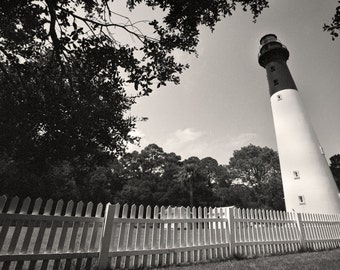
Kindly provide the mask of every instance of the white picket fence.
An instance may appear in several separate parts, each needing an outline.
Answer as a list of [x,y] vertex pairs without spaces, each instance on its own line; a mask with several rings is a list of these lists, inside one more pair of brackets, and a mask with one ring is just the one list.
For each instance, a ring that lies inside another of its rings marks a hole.
[[104,270],[108,265],[113,268],[122,269],[126,268],[151,267],[216,260],[222,260],[236,256],[247,256],[296,252],[302,249],[320,250],[340,247],[340,215],[301,214],[278,211],[239,209],[232,207],[217,208],[151,207],[107,204],[104,213],[102,203],[94,209],[93,203],[89,203],[85,206],[82,202],[75,204],[71,201],[65,204],[61,199],[55,203],[51,200],[44,202],[40,199],[32,201],[28,198],[22,201],[16,197],[9,200],[3,195],[0,199],[0,269],[90,269],[96,266]]
[[93,203],[87,203],[86,209],[81,201],[75,205],[72,200],[66,204],[60,199],[55,205],[51,199],[43,204],[42,200],[38,199],[33,203],[30,198],[27,198],[20,203],[19,199],[15,196],[12,200],[8,200],[4,195],[0,199],[0,268],[4,270],[9,269],[53,269],[89,269],[94,265],[92,261],[94,258],[98,258],[98,253],[100,241],[104,220],[102,213],[104,205],[100,204],[93,210]]

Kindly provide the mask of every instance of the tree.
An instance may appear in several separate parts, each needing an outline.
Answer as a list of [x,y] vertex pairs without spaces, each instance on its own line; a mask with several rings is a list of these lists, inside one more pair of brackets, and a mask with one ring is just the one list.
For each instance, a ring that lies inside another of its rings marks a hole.
[[339,190],[340,190],[340,154],[335,154],[337,155],[333,155],[330,159],[331,163],[330,164],[330,168],[333,175],[335,181]]
[[201,160],[196,157],[192,157],[185,160],[181,161],[181,157],[173,153],[167,153],[160,147],[155,144],[150,144],[139,153],[136,151],[126,154],[119,160],[120,166],[123,170],[121,171],[120,176],[123,180],[124,184],[119,197],[119,201],[123,203],[129,203],[149,205],[196,206],[212,206],[216,204],[216,197],[214,194],[214,186],[219,176],[219,166],[216,160],[209,157]]
[[119,160],[124,170],[122,174],[123,179],[125,179],[125,184],[121,192],[120,201],[123,202],[148,205],[171,205],[176,203],[177,196],[173,199],[171,189],[172,191],[175,184],[175,174],[177,173],[181,158],[173,153],[167,153],[161,148],[155,144],[150,144],[139,153],[136,151],[126,154]]
[[229,163],[227,167],[230,186],[229,187],[229,192],[233,189],[235,189],[235,185],[242,185],[244,189],[248,190],[248,201],[240,201],[244,205],[237,205],[243,207],[268,208],[281,210],[284,209],[284,204],[283,191],[280,173],[280,168],[278,154],[270,148],[251,145],[243,147],[239,150],[235,150],[233,155],[230,159]]
[[[339,36],[340,26],[340,5],[336,7],[336,11],[334,16],[332,18],[332,22],[329,24],[324,24],[323,29],[325,31],[330,32],[331,37],[332,35],[332,40],[336,40],[334,39]],[[337,2],[340,4],[340,1]]]
[[178,205],[203,206],[211,206],[215,205],[217,199],[214,193],[214,186],[216,182],[218,175],[218,170],[219,166],[216,160],[210,157],[205,158],[201,160],[196,157],[191,157],[181,162],[181,166],[178,172],[177,177],[178,185],[173,197],[177,194],[181,194],[182,200],[178,202]]
[[[110,0],[51,0],[33,1],[5,0],[0,2],[0,89],[0,107],[1,151],[14,159],[38,159],[48,163],[57,160],[96,162],[98,153],[116,156],[122,153],[126,146],[126,142],[136,140],[129,132],[134,126],[136,118],[126,117],[126,113],[134,102],[136,97],[150,94],[153,85],[161,86],[169,82],[179,83],[179,75],[188,65],[176,63],[173,53],[176,49],[194,54],[199,38],[198,26],[203,25],[212,29],[221,18],[232,13],[238,3],[245,9],[249,8],[255,19],[267,4],[266,0],[234,0],[230,2],[217,0],[213,1],[158,1],[127,0],[126,5],[131,12],[142,4],[150,8],[163,10],[164,20],[148,20],[144,22],[135,22],[115,12],[115,2]],[[130,83],[137,91],[134,96],[127,96],[126,89]],[[123,31],[133,38],[128,41],[116,39]],[[137,27],[142,24],[142,28]]]

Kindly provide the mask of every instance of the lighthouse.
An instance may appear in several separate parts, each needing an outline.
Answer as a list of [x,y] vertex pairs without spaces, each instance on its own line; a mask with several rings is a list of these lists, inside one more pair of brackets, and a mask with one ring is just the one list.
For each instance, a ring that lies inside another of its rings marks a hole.
[[289,57],[289,52],[285,46],[278,40],[276,35],[269,34],[262,37],[260,41],[260,50],[258,58],[259,63],[266,71],[268,83],[277,144],[280,163],[286,211],[290,211],[314,213],[340,213],[340,201],[338,193],[338,189],[328,165],[325,155],[303,105],[300,95],[286,63]]

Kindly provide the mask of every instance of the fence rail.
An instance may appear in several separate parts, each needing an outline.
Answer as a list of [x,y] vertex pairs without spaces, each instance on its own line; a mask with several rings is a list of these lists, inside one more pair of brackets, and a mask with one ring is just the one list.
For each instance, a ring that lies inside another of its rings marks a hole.
[[21,201],[16,197],[9,199],[4,195],[0,199],[0,269],[90,269],[96,266],[103,270],[108,266],[119,269],[127,268],[152,267],[212,260],[221,260],[238,256],[248,256],[294,252],[304,249],[320,250],[340,247],[340,215],[306,214],[254,209],[240,209],[232,207],[213,208],[189,207],[148,207],[132,205],[107,204],[105,208],[99,203],[95,208],[93,203],[85,204],[81,202],[75,203],[71,201],[64,203],[61,199],[55,203],[51,200],[44,202],[40,199],[32,201],[29,197]]

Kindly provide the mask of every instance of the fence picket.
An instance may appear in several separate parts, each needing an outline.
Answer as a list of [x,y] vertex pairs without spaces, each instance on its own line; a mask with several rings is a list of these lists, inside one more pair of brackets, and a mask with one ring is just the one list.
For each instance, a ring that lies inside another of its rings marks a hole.
[[331,225],[329,217],[331,216],[324,214],[324,219],[326,223],[325,224],[326,233],[327,237],[328,248],[332,248],[332,243],[331,239],[330,226]]
[[335,238],[335,228],[334,224],[335,226],[334,214],[330,215],[329,214],[329,219],[330,225],[329,223],[330,237],[332,245],[331,247],[336,249],[337,245]]
[[[322,225],[318,222],[319,220],[319,215],[315,214],[311,214],[312,218],[312,222],[313,220],[315,225],[315,229],[314,231],[316,236],[316,240],[321,240],[323,238],[322,231]],[[325,249],[324,244],[322,241],[318,241],[320,251],[321,250]]]
[[[43,240],[48,222],[49,221],[40,221],[39,228],[33,251],[33,254],[39,254]],[[53,202],[51,199],[46,202],[46,203],[43,215],[46,216],[50,215],[52,210]],[[37,262],[36,260],[31,260],[29,266],[29,270],[34,270]]]
[[[316,221],[315,223],[316,220],[317,222],[316,217],[314,214],[309,214],[309,219],[311,222],[310,224],[312,228],[313,234],[313,240],[318,240],[320,239],[319,235],[320,235],[318,231],[320,228],[319,229],[319,225]],[[318,250],[323,248],[322,245],[322,243],[318,241],[316,241],[315,244],[316,249]]]
[[6,203],[7,199],[6,195],[2,195],[0,198],[0,213],[3,213],[3,210]]
[[[136,206],[137,205],[133,204],[130,209],[130,215],[129,219],[130,221],[126,229],[127,233],[127,239],[126,250],[135,250],[135,245],[134,247],[135,239],[135,224],[133,221],[135,220],[136,214]],[[125,268],[129,268],[133,266],[134,265],[135,257],[136,256],[126,256],[125,261]]]
[[310,241],[311,240],[314,238],[313,235],[313,229],[311,225],[308,221],[311,220],[310,215],[311,214],[302,213],[301,215],[302,223],[303,228],[304,226],[306,241],[306,246],[309,247],[311,246]]
[[[141,238],[142,240],[143,227],[146,224],[141,223],[137,223],[136,225],[137,227],[136,232],[136,236],[134,244],[134,249],[136,250],[140,250],[141,248],[142,243]],[[135,258],[134,267],[135,267],[137,268],[141,266],[141,262],[142,260],[141,256],[137,255]],[[138,219],[143,219],[144,210],[144,206],[142,205],[140,205],[138,209]]]
[[[32,235],[34,227],[34,226],[36,222],[32,220],[29,220],[25,237],[24,241],[22,246],[21,253],[26,253],[28,249]],[[38,215],[40,211],[42,204],[42,200],[43,199],[39,198],[35,200],[35,201],[32,212],[32,215]]]
[[285,243],[283,244],[282,245],[282,251],[283,253],[288,252],[288,246],[286,242],[288,241],[286,234],[286,226],[287,222],[283,215],[283,213],[282,211],[278,211],[277,213],[279,217],[279,220],[283,222],[281,223],[280,224],[280,229],[281,241]]
[[324,221],[324,216],[323,214],[319,214],[318,217],[318,221],[320,221],[319,225],[321,229],[320,232],[321,230],[321,239],[324,239],[324,241],[322,241],[323,245],[323,248],[326,249],[328,248],[328,244],[327,241],[325,241],[327,238],[326,228],[326,224],[324,223],[325,219]]
[[[88,233],[90,224],[94,226],[94,221],[93,223],[87,222],[83,222],[83,226],[82,230],[80,243],[79,247],[79,251],[82,252],[86,251],[84,250],[89,250],[89,246],[87,249],[86,246],[87,242],[88,244],[87,238],[88,240]],[[92,213],[93,205],[93,203],[92,202],[88,202],[86,208],[85,213],[85,217],[90,217]],[[82,266],[82,259],[80,258],[78,258],[76,262],[75,270],[80,270]]]
[[[10,224],[10,220],[4,220],[2,224],[2,226],[0,234],[0,253],[2,250],[4,241],[7,235],[9,228]],[[16,209],[19,202],[19,198],[18,197],[14,197],[10,202],[10,204],[7,213],[9,214],[14,213]]]
[[[92,230],[90,233],[89,238],[90,239],[89,244],[90,242],[88,251],[93,251],[97,248],[96,247],[98,240],[98,232],[100,224],[98,222],[94,222]],[[95,217],[101,217],[102,215],[103,208],[103,204],[101,203],[100,202],[97,206],[96,210]],[[87,270],[91,269],[92,265],[92,258],[88,258],[86,262],[85,269]],[[102,224],[101,226],[103,226]]]
[[330,216],[325,214],[323,215],[324,217],[324,221],[326,222],[325,225],[325,229],[327,237],[327,240],[328,248],[331,248],[332,246],[332,244],[330,240],[331,239],[330,226],[330,222],[329,218]]
[[337,231],[336,216],[337,215],[333,214],[332,213],[330,221],[332,225],[331,226],[332,230],[331,228],[331,237],[333,240],[333,248],[337,248],[339,245],[339,241],[337,241]]
[[[300,241],[299,240],[297,236],[296,230],[297,226],[296,222],[294,223],[290,223],[290,228],[289,233],[290,231],[291,239],[292,239],[296,241]],[[293,251],[298,251],[299,247],[299,242],[296,242],[292,244]],[[288,212],[287,215],[289,216],[289,220],[294,221],[295,219],[295,215],[292,214],[294,213]]]
[[334,239],[335,238],[337,243],[337,247],[340,247],[340,215],[334,215],[334,221],[337,223],[334,225],[335,229],[335,235]]
[[[207,222],[208,226],[208,233],[207,233],[209,241],[209,245],[215,244],[214,243],[214,229],[215,231],[214,224],[215,226],[214,222]],[[210,221],[213,217],[213,211],[211,207],[207,208],[207,213],[206,218]],[[215,250],[214,248],[210,248],[209,250],[210,258],[208,259],[215,259]]]
[[327,241],[329,239],[328,232],[328,228],[327,219],[325,214],[321,214],[321,219],[323,228],[324,234],[324,238],[326,241],[324,241],[326,248],[330,248],[330,244],[329,241]]
[[284,253],[288,252],[288,246],[286,242],[287,241],[286,234],[286,226],[285,226],[287,222],[284,218],[283,215],[283,211],[277,211],[278,216],[280,221],[280,229],[281,241],[284,243],[280,245],[282,246],[282,252]]
[[[167,234],[165,230],[165,220],[161,223],[160,238],[160,243],[161,249],[165,249],[167,244]],[[159,258],[160,260],[159,264],[162,266],[166,265],[166,254],[161,254]],[[161,206],[160,212],[161,214],[161,219],[165,219],[166,218],[166,211],[164,206]],[[167,226],[168,228],[168,224],[166,224]]]
[[265,253],[264,249],[264,245],[259,243],[263,243],[264,242],[263,231],[262,232],[263,225],[261,221],[261,213],[259,209],[255,209],[254,212],[254,216],[256,220],[257,218],[257,234],[256,232],[257,238],[258,243],[259,241],[258,250],[258,255],[264,254]]
[[[194,244],[194,239],[195,237],[194,232],[195,234],[194,229],[195,223],[192,221],[194,221],[193,216],[193,208],[192,208],[188,206],[186,209],[186,214],[185,218],[188,220],[191,220],[191,222],[188,222],[187,225],[188,235],[187,239],[188,239],[186,244],[185,247],[192,247]],[[190,250],[187,254],[189,263],[193,263],[195,260],[195,255],[194,250]]]
[[[221,230],[222,225],[222,221],[216,221],[216,224],[215,243],[219,245],[223,243],[222,236],[222,228]],[[220,247],[215,249],[217,249],[217,258],[221,258],[220,259],[224,258],[223,253],[223,249],[224,248]],[[215,218],[221,218],[222,216],[221,210],[220,208],[216,208],[214,209],[215,213]]]
[[[198,246],[199,244],[199,222],[197,222],[197,209],[198,208],[194,207],[192,209],[192,218],[194,222],[193,223],[193,241],[192,245],[194,246]],[[200,250],[195,249],[194,252],[194,260],[195,262],[200,260]]]
[[[208,246],[211,244],[210,232],[209,229],[210,225],[208,221],[208,211],[207,207],[204,207],[203,210],[203,218],[205,219],[204,226],[204,231],[205,245]],[[212,259],[212,252],[211,248],[207,247],[206,250],[206,254],[207,258],[205,259],[210,260]]]
[[[143,245],[142,249],[145,250],[150,250],[151,248],[151,244],[153,240],[152,238],[153,236],[151,230],[154,225],[154,223],[149,223],[151,218],[151,206],[147,206],[146,211],[146,217],[145,217],[147,222],[145,224],[145,232],[143,241]],[[151,265],[151,256],[147,254],[143,256],[143,267],[150,267]]]
[[[65,241],[68,234],[69,222],[65,221],[62,224],[61,235],[60,233],[59,243],[57,248],[57,252],[60,253],[64,251]],[[74,204],[74,202],[73,201],[69,201],[67,204],[67,206],[65,216],[71,216]],[[54,262],[53,270],[58,270],[60,265],[61,260],[60,259],[56,259]]]
[[[21,233],[22,228],[23,224],[23,220],[19,220],[15,222],[15,227],[10,244],[8,250],[7,254],[13,254],[16,248],[20,233]],[[29,206],[30,206],[31,201],[32,200],[28,197],[24,199],[20,212],[20,214],[27,214]]]
[[224,219],[222,232],[225,245],[224,250],[225,258],[227,258],[231,256],[231,254],[229,253],[231,242],[230,244],[229,235],[229,223],[230,221],[228,215],[228,211],[226,207],[223,207],[222,211],[223,213],[223,217]]
[[[46,253],[51,253],[54,241],[55,241],[56,232],[59,225],[59,221],[53,221],[51,227],[49,234],[49,236],[46,248]],[[54,215],[55,216],[60,216],[62,211],[63,203],[64,203],[63,200],[59,200],[57,203],[56,209]],[[42,267],[40,268],[45,269],[47,269],[48,268],[49,260],[43,260]]]
[[[298,241],[293,245],[294,247],[294,251],[298,251],[300,248],[300,236],[298,232],[298,229],[297,222],[293,223],[291,223],[291,232],[294,240]],[[296,222],[296,214],[291,212],[289,212],[290,218],[290,220],[295,220]]]
[[[178,234],[178,238],[177,240],[179,245],[177,246],[180,247],[185,247],[187,243],[186,242],[186,237],[185,233],[186,229],[186,225],[185,223],[181,223],[177,225],[179,230]],[[178,254],[177,252],[178,262],[176,263],[186,262],[186,253],[184,252],[179,252]],[[185,208],[183,207],[179,207],[177,211],[178,211],[179,218],[182,219],[185,217]]]
[[[120,222],[118,227],[117,244],[115,251],[116,250],[124,250],[124,249],[126,246],[127,241],[126,236],[126,229],[128,224],[124,222]],[[118,256],[117,258],[115,267],[120,268],[124,265],[125,265],[126,257],[127,256]],[[129,206],[126,204],[124,204],[122,210],[122,219],[126,219],[128,214]],[[114,249],[111,250],[114,251]]]
[[[171,251],[173,258],[173,264],[180,264],[181,262],[181,252],[176,252],[177,249],[181,247],[181,232],[182,226],[181,228],[182,222],[180,222],[176,221],[173,225],[172,243],[171,244],[173,251],[172,253]],[[181,219],[181,207],[177,207],[177,206],[173,208],[173,217],[171,218],[177,219],[175,220]]]
[[[198,242],[200,246],[204,246],[205,245],[204,232],[204,224],[203,222],[199,222],[198,225]],[[203,249],[199,251],[200,255],[200,258],[202,261],[206,260],[206,251],[207,250]],[[197,210],[198,210],[197,217],[198,215],[198,219],[202,219],[203,216],[202,207],[199,206]]]
[[[160,223],[157,222],[153,224],[152,231],[152,244],[151,249],[155,250],[160,249]],[[149,266],[155,267],[159,265],[159,254],[152,254],[151,257],[151,265]],[[160,217],[159,207],[155,205],[153,215],[153,219],[157,221]]]
[[241,230],[242,230],[241,226],[241,222],[239,220],[241,217],[241,213],[240,215],[241,209],[237,208],[235,208],[232,212],[231,210],[233,217],[234,215],[234,220],[237,219],[232,226],[233,226],[235,231],[234,235],[235,241],[235,248],[236,248],[234,253],[237,254],[239,254],[238,250],[238,246],[236,244],[240,242],[241,240]]
[[[317,228],[316,232],[317,236],[317,240],[320,240],[324,238],[323,225],[324,224],[319,223],[320,219],[320,214],[314,214],[312,215],[313,221],[315,221]],[[320,243],[320,249],[322,249],[322,250],[326,248],[325,245],[326,244],[322,241],[318,242]]]
[[283,211],[282,213],[282,217],[286,222],[284,224],[284,238],[288,243],[286,245],[286,252],[292,252],[292,246],[288,241],[292,240],[290,236],[290,232],[289,230],[290,226],[289,217],[286,213],[286,212]]
[[265,210],[263,210],[262,215],[263,213],[264,224],[264,228],[267,245],[266,246],[266,250],[265,254],[271,254],[273,252],[272,247],[270,243],[272,241],[270,229],[270,225],[271,225],[269,221],[268,220],[270,219],[269,214],[269,212]]
[[[20,235],[22,230],[23,224],[23,220],[17,220],[15,223],[14,227],[15,227],[7,252],[7,254],[13,254],[15,251],[18,241]],[[28,210],[31,201],[32,200],[28,197],[24,199],[20,212],[20,214],[27,214]],[[5,270],[9,269],[11,262],[9,261],[5,261],[2,267],[3,270]],[[12,208],[13,214],[15,211],[16,206]]]
[[[22,247],[20,251],[23,255],[23,253],[27,253],[28,249],[32,236],[34,228],[35,222],[36,221],[30,220],[29,219],[26,232],[25,237],[23,241]],[[32,215],[38,215],[42,204],[42,200],[43,199],[39,198],[35,200],[35,203],[33,208]],[[15,269],[17,270],[22,269],[24,261],[18,261]]]
[[[167,248],[170,249],[171,249],[173,242],[173,238],[172,240],[173,234],[173,230],[172,232],[173,227],[173,223],[170,221],[173,217],[173,209],[170,205],[166,210],[167,214],[168,223],[167,232]],[[171,265],[173,262],[173,255],[171,252],[167,252],[166,257],[166,265]]]
[[332,248],[332,249],[336,247],[335,242],[333,239],[334,234],[333,231],[333,215],[326,215],[326,216],[328,223],[328,234],[329,238],[330,248]]
[[[245,209],[245,215],[247,222],[247,242],[253,242],[253,232],[252,230],[253,226],[253,222],[248,220],[252,219],[251,218],[250,215],[250,211],[247,207],[247,209]],[[254,246],[250,245],[248,245],[248,249],[247,252],[251,257],[254,254],[253,249]]]
[[[79,226],[80,228],[80,223],[79,221],[75,221],[74,223],[73,221],[73,226],[71,231],[71,235],[69,245],[67,251],[72,253],[75,251],[76,247],[76,242]],[[75,215],[75,216],[80,217],[83,209],[84,203],[81,201],[77,203],[77,205]],[[70,269],[72,261],[72,259],[67,259],[65,265],[65,269]]]
[[[273,211],[273,215],[275,222],[275,228],[276,240],[278,241],[282,241],[281,232],[281,223],[279,221],[278,211]],[[281,244],[277,244],[277,249],[279,253],[282,253],[283,251],[283,245]]]
[[[250,232],[250,239],[248,239],[252,242],[258,242],[256,232],[257,234],[256,227],[257,223],[253,221],[251,221]],[[252,256],[257,254],[258,245],[252,245],[250,248]],[[247,215],[249,219],[254,220],[254,211],[255,210],[251,209],[249,211],[248,209]]]
[[248,240],[247,229],[248,225],[246,217],[246,212],[244,208],[241,211],[241,219],[243,220],[242,223],[242,232],[241,236],[242,240],[242,245],[240,246],[241,250],[241,254],[245,256],[249,255],[248,254],[247,247],[248,246],[244,243],[249,241]]

